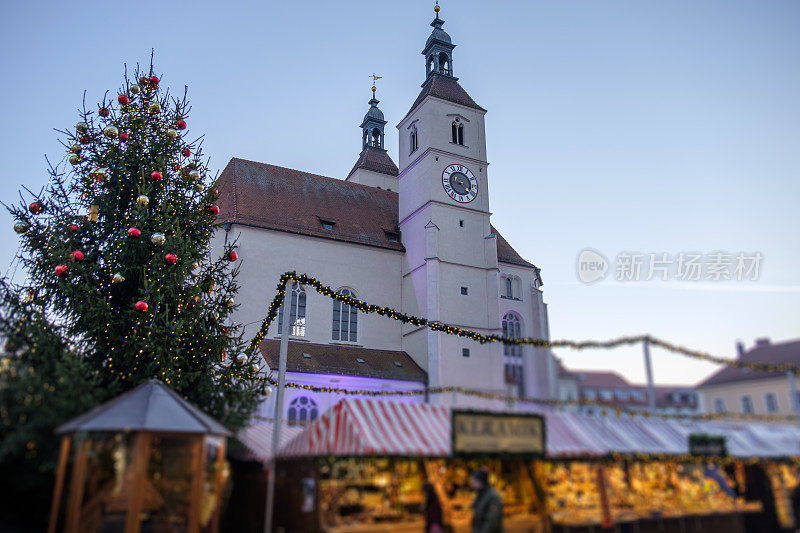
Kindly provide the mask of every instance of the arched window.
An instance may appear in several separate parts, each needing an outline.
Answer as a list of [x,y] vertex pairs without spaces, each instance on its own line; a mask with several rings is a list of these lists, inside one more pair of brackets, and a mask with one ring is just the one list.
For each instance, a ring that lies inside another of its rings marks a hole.
[[505,278],[505,288],[506,294],[504,295],[508,298],[513,298],[513,283],[511,279],[509,278]]
[[[286,296],[291,298],[290,303],[290,335],[304,337],[306,330],[306,294],[304,288],[295,282],[290,293]],[[282,333],[283,317],[283,306],[280,307],[278,318],[278,334]]]
[[[357,342],[357,309],[338,300],[333,300],[332,340],[336,340],[353,342]],[[353,298],[356,298],[355,294],[349,289],[341,289],[339,294]]]
[[458,137],[458,125],[454,121],[451,126],[451,130],[452,140],[453,143],[457,143]]
[[434,71],[435,64],[435,60],[434,55],[430,55],[428,59],[427,68],[427,73],[430,73],[433,69]]
[[413,125],[410,134],[410,152],[408,153],[413,153],[418,147],[418,142],[417,129],[415,125]]
[[[524,383],[522,353],[522,346],[514,344],[504,344],[504,357],[506,380],[517,385],[520,397],[524,397]],[[519,317],[513,313],[507,313],[502,320],[502,335],[509,338],[516,339],[522,338],[522,326]]]
[[317,405],[314,400],[307,396],[297,396],[290,403],[287,412],[287,417],[288,425],[299,425],[308,423],[313,421],[317,418],[319,413]]
[[457,139],[457,144],[462,145],[464,145],[464,125],[459,123],[458,128]]
[[439,53],[439,72],[443,74],[450,75],[450,64],[448,55],[444,52]]
[[372,143],[371,141],[372,146],[377,148],[381,148],[381,134],[380,129],[376,128],[372,130]]

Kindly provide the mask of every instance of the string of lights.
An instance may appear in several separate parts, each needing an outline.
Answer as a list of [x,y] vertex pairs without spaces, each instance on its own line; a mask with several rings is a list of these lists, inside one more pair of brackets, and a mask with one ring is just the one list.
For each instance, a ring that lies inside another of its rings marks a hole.
[[451,335],[468,338],[482,344],[494,342],[498,342],[508,345],[527,345],[544,348],[568,348],[576,350],[595,349],[609,349],[646,342],[670,352],[721,365],[754,371],[777,373],[800,372],[798,366],[788,362],[772,363],[763,363],[728,359],[678,345],[648,335],[626,336],[604,341],[590,340],[583,341],[563,340],[551,341],[539,338],[512,338],[499,335],[486,335],[470,330],[406,314],[390,308],[366,303],[351,296],[341,294],[311,276],[290,271],[283,274],[278,285],[276,294],[268,308],[267,313],[258,332],[252,339],[248,351],[253,353],[266,335],[271,324],[284,300],[287,283],[292,282],[313,287],[319,293],[369,314],[376,314],[406,323]]

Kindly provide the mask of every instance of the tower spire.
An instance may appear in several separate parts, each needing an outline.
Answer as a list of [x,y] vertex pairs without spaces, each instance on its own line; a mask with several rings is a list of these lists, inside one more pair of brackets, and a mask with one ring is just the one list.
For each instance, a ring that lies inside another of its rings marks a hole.
[[362,148],[371,147],[381,149],[385,149],[384,140],[384,127],[387,122],[384,118],[382,111],[378,108],[379,101],[376,97],[376,81],[383,77],[377,75],[373,72],[370,76],[372,79],[372,97],[368,102],[370,106],[360,126],[362,129]]
[[435,17],[430,25],[434,28],[426,43],[424,50],[422,52],[426,59],[426,79],[436,74],[454,77],[453,72],[453,63],[452,52],[455,47],[449,35],[442,28],[445,21],[439,17],[440,7],[437,1],[434,7]]

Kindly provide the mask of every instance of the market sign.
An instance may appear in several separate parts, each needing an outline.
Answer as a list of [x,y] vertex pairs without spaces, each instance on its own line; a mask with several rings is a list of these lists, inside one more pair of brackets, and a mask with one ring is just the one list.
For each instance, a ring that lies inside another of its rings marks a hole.
[[706,456],[723,457],[727,456],[726,438],[723,436],[703,434],[689,434],[689,454],[695,456]]
[[452,446],[453,454],[467,454],[484,455],[507,454],[543,456],[545,452],[545,423],[542,415],[507,413],[464,411],[453,410],[452,415]]

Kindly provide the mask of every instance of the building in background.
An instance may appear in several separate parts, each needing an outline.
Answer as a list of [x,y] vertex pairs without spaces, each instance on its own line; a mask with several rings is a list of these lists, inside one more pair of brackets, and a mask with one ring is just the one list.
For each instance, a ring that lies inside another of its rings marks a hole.
[[[793,415],[797,413],[797,387],[792,387],[792,382],[796,382],[796,377],[782,374],[729,367],[723,367],[700,383],[697,387],[705,413],[735,413],[767,415]],[[757,363],[792,363],[800,366],[800,340],[772,343],[766,338],[756,339],[755,346],[746,351],[741,342],[737,343],[737,358],[741,361]]]
[[[561,365],[559,375],[559,399],[567,401],[582,400],[607,404],[612,408],[617,407],[635,410],[649,410],[650,404],[647,385],[631,383],[618,373],[613,371],[568,370]],[[656,413],[691,415],[701,412],[697,394],[692,386],[654,386]],[[573,409],[589,414],[596,414],[607,407],[584,405]]]
[[[258,162],[233,158],[219,177],[221,231],[215,235],[215,246],[236,238],[241,265],[235,321],[246,326],[245,337],[253,337],[273,297],[279,276],[288,270],[311,275],[342,294],[409,314],[488,334],[549,339],[547,314],[539,268],[521,257],[490,222],[489,178],[484,119],[485,112],[460,85],[453,68],[453,43],[437,13],[423,50],[425,75],[421,90],[399,123],[399,166],[388,155],[385,143],[386,121],[374,92],[360,127],[360,155],[346,179],[336,179]],[[287,291],[291,339],[289,357],[290,380],[310,386],[367,390],[453,386],[524,397],[552,398],[556,392],[556,365],[549,350],[530,346],[506,346],[496,343],[480,344],[462,337],[451,336],[360,311],[296,284]],[[313,419],[331,400],[331,393],[288,389],[285,414],[290,420]],[[276,371],[282,315],[272,325],[260,349],[267,365]],[[458,399],[449,394],[432,399],[449,403]]]

